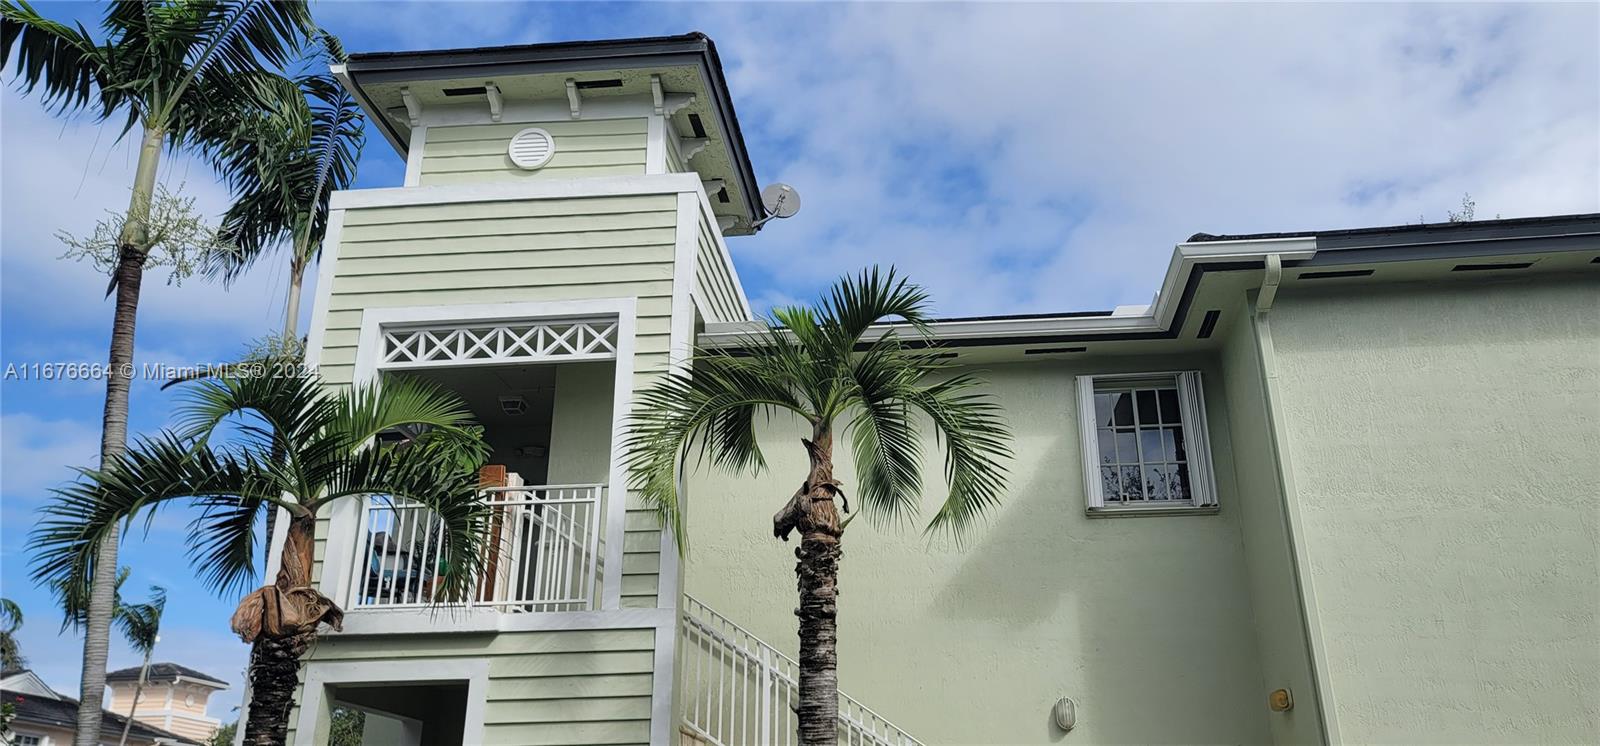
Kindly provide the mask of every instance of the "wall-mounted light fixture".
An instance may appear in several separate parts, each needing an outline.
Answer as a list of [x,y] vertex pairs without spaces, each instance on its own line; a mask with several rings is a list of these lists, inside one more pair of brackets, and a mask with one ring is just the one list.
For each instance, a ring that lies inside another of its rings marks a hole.
[[1055,703],[1052,713],[1055,724],[1064,732],[1071,731],[1076,725],[1076,709],[1074,701],[1067,697],[1062,697]]

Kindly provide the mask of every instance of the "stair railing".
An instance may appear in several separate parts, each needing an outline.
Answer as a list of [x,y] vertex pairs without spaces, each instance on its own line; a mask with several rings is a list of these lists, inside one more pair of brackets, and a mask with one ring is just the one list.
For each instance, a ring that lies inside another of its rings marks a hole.
[[[715,746],[792,746],[797,743],[797,720],[794,708],[798,698],[798,663],[723,616],[686,594],[683,598],[679,674],[683,726],[691,737]],[[856,700],[840,692],[838,743],[850,746],[923,746],[919,741]]]

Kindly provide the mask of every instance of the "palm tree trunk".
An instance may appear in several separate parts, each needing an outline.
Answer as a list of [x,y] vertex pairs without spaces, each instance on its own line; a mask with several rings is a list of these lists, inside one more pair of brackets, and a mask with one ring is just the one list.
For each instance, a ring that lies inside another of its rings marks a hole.
[[147,679],[152,651],[145,652],[139,677],[137,681],[128,716],[121,734],[118,746],[126,746],[138,705]]
[[[252,645],[249,674],[250,696],[243,743],[247,746],[283,746],[286,738],[289,714],[292,709],[301,657],[314,639],[314,631],[287,631],[281,634],[271,634],[264,631]],[[309,513],[291,516],[275,586],[282,590],[308,586],[311,581],[315,516]]]
[[[114,277],[116,297],[109,356],[101,451],[102,469],[123,452],[126,446],[129,390],[134,372],[133,366],[136,319],[144,266],[148,248],[148,219],[165,132],[146,126],[139,154],[130,204],[120,237],[119,258]],[[76,720],[75,746],[99,746],[106,670],[113,609],[119,533],[115,525],[97,552],[87,611],[79,703]]]
[[291,258],[291,263],[285,310],[285,321],[283,335],[285,341],[294,340],[297,335],[297,328],[304,276],[306,265],[301,257],[301,253],[298,249],[295,256]]
[[832,746],[837,743],[838,698],[837,675],[837,574],[842,532],[834,498],[843,494],[832,474],[832,431],[826,422],[814,426],[812,440],[803,441],[811,460],[807,480],[785,508],[774,517],[776,535],[785,539],[790,530],[798,530],[802,539],[796,551],[799,604],[795,612],[799,620],[799,688],[796,708],[800,746]]

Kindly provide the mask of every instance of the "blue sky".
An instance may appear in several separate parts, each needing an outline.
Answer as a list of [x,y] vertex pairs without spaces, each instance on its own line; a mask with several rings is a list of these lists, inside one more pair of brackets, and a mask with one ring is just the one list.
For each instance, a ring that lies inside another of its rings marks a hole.
[[[1439,220],[1470,191],[1482,217],[1600,211],[1600,7],[1590,5],[1313,5],[597,4],[378,4],[322,1],[315,12],[354,51],[384,51],[703,32],[717,40],[759,179],[793,183],[806,199],[801,215],[729,244],[745,285],[758,308],[806,298],[838,274],[872,263],[894,263],[931,289],[939,311],[949,315],[1094,309],[1149,302],[1173,245],[1191,234],[1346,227]],[[10,87],[0,97],[0,364],[103,361],[111,311],[100,275],[60,259],[56,230],[84,233],[106,212],[126,205],[132,150],[92,123],[56,120]],[[49,489],[95,461],[103,388],[99,381],[0,381],[0,591],[21,603],[29,619],[20,637],[35,668],[59,690],[77,692],[79,642],[57,631],[58,614],[28,580],[24,539]],[[139,361],[188,364],[228,359],[282,318],[283,271],[272,260],[230,290],[192,280],[177,288],[149,278],[139,323]],[[157,654],[235,682],[211,707],[224,720],[237,699],[246,650],[225,628],[236,598],[216,598],[193,580],[182,551],[186,512],[172,509],[124,545],[134,596],[153,582],[170,588],[169,622]],[[214,215],[227,203],[206,167],[178,155],[164,166],[164,181]],[[361,163],[360,187],[399,186],[404,164],[375,132]],[[165,424],[172,397],[142,382],[133,389],[132,430],[151,433]],[[96,26],[97,5],[39,3],[46,15]],[[119,642],[112,666],[137,662]]]

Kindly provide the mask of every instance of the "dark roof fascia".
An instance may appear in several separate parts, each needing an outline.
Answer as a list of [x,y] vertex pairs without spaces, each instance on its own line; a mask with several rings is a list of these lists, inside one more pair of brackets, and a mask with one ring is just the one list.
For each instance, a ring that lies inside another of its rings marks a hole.
[[1349,229],[1219,235],[1196,233],[1189,239],[1188,243],[1205,243],[1225,241],[1248,241],[1293,238],[1316,238],[1319,250],[1459,242],[1593,234],[1600,231],[1600,212],[1446,223],[1396,225]]
[[685,35],[626,39],[403,52],[355,53],[344,64],[344,71],[364,107],[374,115],[387,138],[403,156],[410,145],[365,95],[363,83],[485,76],[506,73],[508,68],[526,67],[528,72],[557,72],[593,69],[598,61],[610,66],[627,68],[667,66],[687,62],[697,62],[720,128],[724,132],[743,186],[746,210],[752,222],[763,217],[757,182],[714,42],[703,33],[693,32]]
[[[150,666],[149,678],[151,682],[174,680],[180,677],[207,683],[212,683],[225,687],[229,686],[226,682],[204,673],[180,664],[172,663],[155,663]],[[131,667],[111,672],[105,675],[108,682],[119,681],[135,681],[139,678],[140,667]]]

